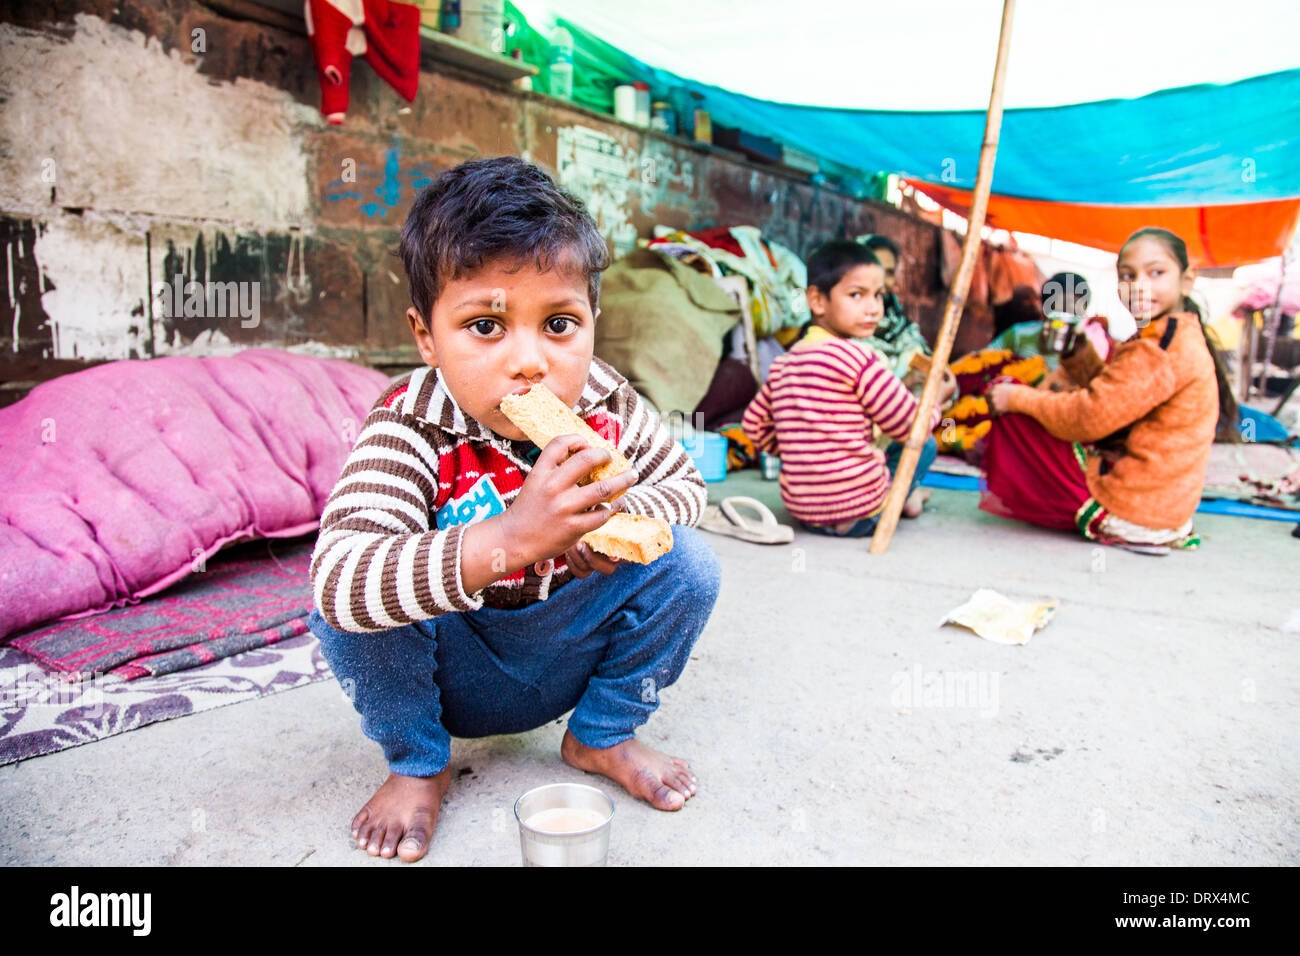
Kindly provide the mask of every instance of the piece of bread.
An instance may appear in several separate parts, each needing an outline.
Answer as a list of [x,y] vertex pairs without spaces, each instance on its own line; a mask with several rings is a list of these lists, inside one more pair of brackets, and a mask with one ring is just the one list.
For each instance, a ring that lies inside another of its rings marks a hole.
[[673,548],[672,526],[660,518],[616,512],[601,527],[584,535],[581,540],[587,543],[592,549],[610,557],[647,565]]
[[611,455],[611,461],[592,470],[579,484],[585,485],[591,482],[613,477],[631,469],[631,464],[609,440],[599,434],[576,415],[544,384],[530,386],[526,393],[506,395],[500,402],[501,412],[538,447],[543,448],[558,435],[576,434],[589,442],[592,446],[607,449]]

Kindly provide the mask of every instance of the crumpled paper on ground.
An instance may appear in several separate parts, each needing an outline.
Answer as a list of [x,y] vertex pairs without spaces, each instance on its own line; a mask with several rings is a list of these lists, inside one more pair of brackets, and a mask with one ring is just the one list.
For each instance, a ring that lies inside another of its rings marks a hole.
[[1051,619],[1060,602],[1027,603],[1014,601],[991,589],[978,589],[969,601],[949,613],[940,624],[955,623],[967,627],[983,638],[1000,644],[1021,645],[1028,643],[1034,632],[1044,627]]

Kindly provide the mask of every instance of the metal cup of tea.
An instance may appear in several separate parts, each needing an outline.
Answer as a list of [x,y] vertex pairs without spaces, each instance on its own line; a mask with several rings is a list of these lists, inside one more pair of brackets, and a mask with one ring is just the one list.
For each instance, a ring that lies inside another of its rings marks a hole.
[[573,783],[559,783],[537,787],[523,794],[515,803],[514,811],[519,825],[523,865],[546,867],[579,866],[605,866],[614,804],[604,792],[591,786]]
[[1045,317],[1040,334],[1040,352],[1044,355],[1063,355],[1071,350],[1078,331],[1079,322],[1078,317],[1071,313],[1049,312]]

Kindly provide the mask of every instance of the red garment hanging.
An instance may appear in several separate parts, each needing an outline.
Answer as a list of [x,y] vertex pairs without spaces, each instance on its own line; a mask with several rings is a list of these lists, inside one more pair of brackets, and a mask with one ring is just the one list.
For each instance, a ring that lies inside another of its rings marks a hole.
[[321,110],[330,124],[342,124],[348,105],[351,62],[355,55],[363,55],[374,71],[408,101],[413,101],[418,87],[420,44],[420,9],[416,5],[388,0],[304,0],[304,11],[308,35],[316,58],[318,76],[322,91]]

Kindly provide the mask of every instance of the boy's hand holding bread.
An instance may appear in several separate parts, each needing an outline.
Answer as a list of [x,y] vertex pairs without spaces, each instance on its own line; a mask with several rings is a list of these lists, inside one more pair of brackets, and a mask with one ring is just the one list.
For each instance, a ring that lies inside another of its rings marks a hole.
[[[546,449],[559,439],[569,440],[574,436],[608,452],[610,457],[578,480],[580,486],[607,481],[624,474],[634,473],[631,464],[608,439],[596,432],[569,409],[546,386],[538,384],[503,397],[500,407],[503,413],[540,448]],[[648,563],[672,548],[671,528],[659,519],[619,513],[619,507],[611,507],[607,516],[608,521],[583,536],[581,541],[565,551],[576,576],[584,577],[594,569],[609,574],[615,565],[609,559]],[[626,490],[626,486],[616,486],[602,501],[615,501]]]
[[579,418],[544,385],[533,385],[526,393],[506,395],[499,409],[542,450],[511,505],[501,514],[465,528],[461,549],[460,576],[465,591],[471,594],[520,569],[563,553],[574,574],[583,579],[594,571],[609,575],[622,559],[647,564],[672,549],[672,528],[661,519],[625,514],[620,496],[637,481],[637,473],[613,444]]
[[636,482],[636,472],[614,445],[581,420],[543,385],[534,385],[524,394],[510,394],[501,401],[501,409],[542,451],[511,505],[500,515],[467,527],[462,544],[462,584],[470,594],[523,567],[564,553],[575,576],[585,577],[593,571],[611,574],[620,559],[648,563],[672,548],[671,527],[661,519],[623,514],[620,496]]
[[470,525],[463,534],[461,567],[462,585],[470,594],[522,568],[570,551],[586,533],[600,527],[622,503],[618,502],[597,508],[607,497],[616,497],[636,482],[636,474],[630,471],[580,487],[578,481],[609,460],[609,453],[603,449],[589,447],[583,439],[571,435],[558,437],[544,448],[511,505],[501,515]]
[[623,504],[619,497],[636,482],[636,473],[630,469],[619,474],[582,485],[578,483],[610,461],[609,452],[600,448],[590,447],[584,439],[575,435],[561,435],[549,442],[526,477],[517,497],[501,516],[511,536],[525,543],[534,560],[543,560],[566,552],[577,545],[582,536],[602,526],[616,510],[621,511]]
[[598,433],[576,415],[546,386],[540,384],[529,387],[526,391],[512,393],[502,398],[500,405],[501,411],[538,447],[544,449],[557,437],[572,435],[578,436],[594,447],[602,448],[610,453],[610,459],[596,467],[578,482],[583,485],[631,470],[631,465],[610,441]]

